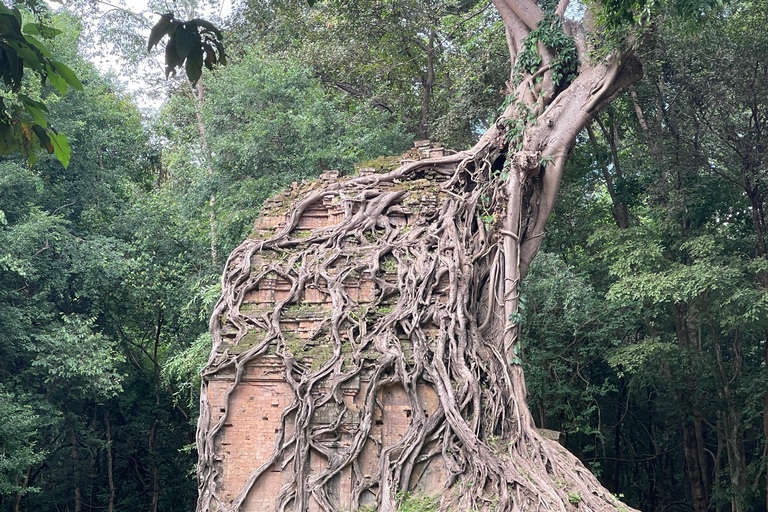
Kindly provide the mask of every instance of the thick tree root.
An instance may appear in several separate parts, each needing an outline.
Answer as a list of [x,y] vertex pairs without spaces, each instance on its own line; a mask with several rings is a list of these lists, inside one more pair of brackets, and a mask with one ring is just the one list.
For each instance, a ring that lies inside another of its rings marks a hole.
[[[505,148],[499,138],[486,138],[473,150],[445,157],[408,163],[394,171],[316,185],[290,209],[283,229],[266,240],[247,240],[230,255],[222,281],[222,295],[210,322],[215,347],[203,376],[198,443],[200,454],[198,511],[218,510],[239,511],[254,483],[276,464],[292,475],[277,495],[274,510],[306,511],[312,499],[323,511],[337,510],[327,484],[344,469],[352,467],[352,492],[356,507],[365,491],[376,495],[379,510],[395,511],[420,462],[440,456],[448,471],[440,506],[442,510],[629,510],[606,491],[580,462],[560,445],[539,436],[526,405],[524,380],[519,360],[510,361],[518,328],[507,316],[505,303],[517,300],[510,295],[507,245],[526,236],[524,220],[514,232],[503,225],[510,202],[504,179]],[[227,420],[227,413],[213,423],[206,384],[216,373],[235,372],[227,401],[239,383],[247,364],[265,353],[280,356],[285,367],[284,378],[293,391],[293,402],[281,413],[281,424],[271,457],[255,471],[234,501],[221,501],[215,486],[219,468],[213,442]],[[360,472],[359,459],[371,431],[380,388],[396,384],[403,388],[415,414],[400,442],[382,449],[378,474],[366,479]],[[323,292],[333,306],[316,334],[327,339],[332,350],[325,358],[307,363],[290,343],[280,323],[286,308],[300,303],[309,287]],[[342,452],[323,442],[323,436],[336,433],[348,408],[340,397],[341,386],[365,372],[369,381],[358,427],[352,434],[349,449]],[[346,215],[338,225],[313,230],[308,237],[295,236],[299,220],[307,209],[329,197],[343,205]],[[242,313],[243,300],[266,279],[277,277],[290,283],[288,296],[260,315]],[[374,280],[378,294],[373,305],[392,304],[383,315],[366,315],[344,286],[346,278],[362,274]],[[424,177],[429,173],[433,207],[408,207],[409,184]],[[220,353],[224,330],[235,330],[234,345],[250,333],[259,333],[259,342],[240,354]],[[427,418],[422,411],[419,383],[431,385],[440,400],[436,411]],[[335,405],[337,421],[319,426],[312,421],[318,408]],[[530,186],[520,188],[520,199],[529,216],[537,177],[528,172]],[[328,462],[321,472],[309,473],[312,452],[322,454]],[[260,268],[252,268],[253,256],[267,251],[277,255]],[[396,282],[383,278],[382,266],[396,266]]]

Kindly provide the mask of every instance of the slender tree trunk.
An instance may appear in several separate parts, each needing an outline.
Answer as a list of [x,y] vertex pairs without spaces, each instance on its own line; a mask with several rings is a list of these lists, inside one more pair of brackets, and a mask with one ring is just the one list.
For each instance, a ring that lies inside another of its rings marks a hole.
[[697,452],[699,464],[701,472],[704,489],[709,491],[710,487],[708,473],[708,466],[706,452],[706,448],[704,443],[703,426],[702,416],[695,406],[694,409],[694,426],[696,438]]
[[152,512],[157,512],[159,504],[160,485],[159,464],[157,452],[157,442],[159,422],[160,396],[160,367],[158,359],[159,344],[164,321],[163,309],[159,309],[158,315],[152,355],[153,373],[153,381],[155,400],[152,424],[150,428],[148,440],[151,462],[151,508]]
[[728,471],[730,475],[731,493],[732,498],[731,505],[732,512],[741,512],[745,510],[745,501],[747,489],[746,455],[744,446],[742,421],[743,415],[740,406],[734,402],[733,392],[731,388],[731,382],[739,377],[742,365],[741,360],[741,350],[737,331],[735,337],[732,358],[733,375],[728,373],[723,360],[720,342],[713,325],[713,339],[718,367],[720,374],[722,388],[719,394],[726,405],[726,410],[723,415],[723,428],[728,465]]
[[217,244],[218,243],[217,236],[217,231],[216,224],[217,220],[215,208],[216,204],[216,196],[212,193],[209,199],[209,203],[210,213],[209,217],[210,231],[210,243],[211,263],[213,267],[218,267]]
[[699,448],[696,437],[695,425],[693,421],[687,421],[682,424],[683,442],[683,446],[687,471],[691,490],[692,500],[692,506],[695,512],[706,512],[708,509],[708,501],[702,468],[700,467],[699,452]]
[[[699,446],[695,421],[685,419],[681,426],[686,471],[691,492],[692,506],[695,512],[706,512],[708,508],[708,497],[707,488],[705,483],[706,479],[699,454],[704,448]],[[689,317],[689,310],[687,304],[675,304],[673,308],[676,336],[678,345],[685,351],[692,350],[690,335],[690,329],[691,321]],[[688,392],[683,389],[677,389],[674,394],[678,407],[684,416],[689,416],[691,407],[686,397]],[[665,373],[670,380],[672,380],[671,370],[666,368]]]
[[[757,240],[756,256],[759,257],[768,254],[768,247],[766,244],[766,224],[764,211],[764,202],[761,193],[755,187],[751,189],[747,185],[747,194],[750,200],[753,223]],[[764,286],[768,286],[768,283],[764,283]]]
[[[198,132],[200,136],[203,152],[203,157],[209,177],[213,175],[213,168],[210,161],[210,152],[207,137],[207,133],[204,121],[202,115],[202,111],[204,92],[202,77],[191,90],[191,94],[194,100],[196,109],[195,110]],[[210,217],[209,221],[211,262],[213,267],[218,267],[217,246],[218,241],[217,238],[216,215],[215,209],[216,201],[216,195],[212,193],[209,199]]]
[[109,494],[108,499],[107,512],[113,512],[115,499],[115,491],[113,467],[113,449],[112,442],[111,425],[108,408],[104,407],[104,418],[106,433],[106,439],[107,443],[106,448],[108,485]]
[[[24,493],[24,489],[26,489],[29,484],[31,471],[31,467],[28,467],[21,485],[22,490],[17,492],[15,496],[14,503],[13,512],[20,512],[20,508],[22,500]],[[16,485],[19,485],[18,478],[17,476],[16,481]]]
[[152,486],[151,493],[151,508],[152,512],[158,512],[160,486],[159,471],[157,456],[157,435],[158,421],[156,417],[153,421],[150,431],[149,438],[149,444],[152,458],[151,467]]
[[621,460],[622,456],[621,445],[621,438],[622,432],[621,427],[623,420],[624,407],[623,403],[626,399],[626,383],[624,377],[620,377],[619,382],[619,395],[616,407],[616,423],[614,429],[614,453],[615,459],[612,482],[612,487],[614,492],[618,492],[621,472]]
[[[617,225],[621,229],[625,229],[629,227],[629,215],[627,205],[623,203],[618,199],[613,179],[606,163],[603,159],[599,159],[598,163],[601,169],[606,185],[608,191],[612,201],[612,212]],[[599,144],[592,128],[591,125],[587,125],[587,132],[591,143],[597,152],[599,150]],[[614,148],[614,168],[618,170],[617,161],[617,154]]]
[[423,139],[429,139],[429,122],[430,116],[429,114],[431,97],[435,79],[434,50],[434,41],[435,35],[434,31],[430,31],[425,51],[427,59],[427,65],[426,76],[422,81],[422,94],[421,117],[419,129],[420,135]]
[[[718,416],[716,425],[717,443],[717,451],[714,460],[713,474],[719,475],[721,471],[721,465],[725,443],[725,441],[722,432],[723,432],[722,417],[721,411],[718,411]],[[718,501],[716,505],[716,512],[721,512],[724,506]]]
[[82,512],[82,498],[80,486],[80,481],[79,454],[77,446],[77,441],[74,424],[70,432],[70,439],[72,447],[71,452],[71,456],[73,464],[73,471],[74,491],[75,505],[74,512]]
[[[766,391],[763,396],[763,441],[764,445],[763,452],[763,458],[766,486],[766,509],[768,512],[768,391]],[[765,331],[764,354],[764,363],[768,369],[768,330]]]

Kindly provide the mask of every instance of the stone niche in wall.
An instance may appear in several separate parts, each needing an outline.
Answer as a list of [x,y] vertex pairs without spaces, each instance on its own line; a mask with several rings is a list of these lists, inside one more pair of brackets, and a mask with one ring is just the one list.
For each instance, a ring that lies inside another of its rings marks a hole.
[[[291,438],[294,425],[291,409],[295,394],[286,379],[284,360],[270,349],[246,361],[235,386],[236,371],[234,366],[213,372],[209,370],[233,355],[244,354],[260,343],[264,335],[257,328],[238,338],[238,329],[223,319],[220,338],[204,374],[204,384],[207,388],[208,428],[216,430],[212,444],[214,453],[216,508],[227,510],[237,501],[244,512],[274,511],[278,494],[293,477],[291,461],[278,458],[271,462],[278,439]],[[381,453],[394,447],[407,431],[414,414],[412,403],[400,385],[381,386],[376,392],[376,406],[369,434],[357,462],[346,466],[334,476],[326,487],[329,500],[337,510],[351,510],[357,492],[362,506],[375,506],[373,493],[353,488],[378,474]],[[342,454],[349,449],[359,426],[360,414],[368,392],[370,374],[363,370],[359,375],[343,383],[333,397],[314,411],[309,427],[315,434],[318,449],[310,449],[308,475],[316,474],[329,463],[322,450]],[[303,366],[317,367],[327,360],[332,349],[324,330],[331,310],[331,296],[310,283],[306,287],[300,300],[283,309],[278,319],[287,348]],[[385,315],[396,295],[389,302],[379,300],[382,281],[396,287],[397,270],[393,263],[384,262],[376,278],[363,272],[347,276],[343,283],[346,294],[357,303],[357,309],[368,316]],[[267,200],[251,235],[254,240],[266,239],[284,227],[290,205],[313,190],[313,183],[294,183],[293,187]],[[277,302],[285,300],[291,292],[291,282],[276,275],[264,278],[240,298],[239,311],[243,317],[268,317]],[[408,488],[431,495],[439,492],[447,476],[440,449],[435,441],[427,445],[415,463]],[[338,194],[328,194],[304,212],[293,232],[294,237],[309,236],[315,230],[331,227],[344,220],[345,212]],[[407,184],[408,192],[400,205],[404,215],[395,219],[406,229],[420,218],[407,212],[435,210],[440,192],[429,174]],[[386,172],[404,160],[443,155],[443,149],[428,142],[419,143],[403,157],[369,161],[357,169],[360,175]],[[422,413],[429,418],[438,406],[437,395],[427,383],[417,382]],[[283,255],[272,249],[252,252],[250,266],[256,272]],[[311,391],[319,398],[329,392],[327,381],[319,380]],[[326,172],[317,181],[320,185],[340,180],[336,172]],[[317,502],[309,500],[308,511],[321,510]],[[230,259],[229,267],[243,263]]]

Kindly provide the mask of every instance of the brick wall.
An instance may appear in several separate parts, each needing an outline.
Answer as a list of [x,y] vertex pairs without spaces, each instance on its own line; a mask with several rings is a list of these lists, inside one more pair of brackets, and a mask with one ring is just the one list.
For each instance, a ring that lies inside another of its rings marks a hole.
[[[284,367],[279,357],[264,354],[248,364],[241,381],[229,399],[227,422],[216,437],[215,449],[219,460],[218,497],[228,503],[238,495],[253,472],[271,457],[281,424],[281,414],[293,399],[292,390],[283,378]],[[404,390],[396,385],[379,390],[377,399],[381,405],[359,463],[364,476],[377,474],[381,451],[398,442],[409,427],[413,412]],[[287,340],[303,352],[307,365],[315,358],[325,358],[323,339],[315,334],[330,308],[330,297],[311,286],[306,289],[299,305],[285,310],[280,320]],[[323,441],[326,445],[342,453],[349,448],[368,386],[365,374],[342,385],[342,397],[348,409],[336,436]],[[277,461],[253,486],[241,510],[248,512],[271,511],[280,488],[289,478],[290,464],[281,470],[281,461]],[[283,226],[288,207],[306,189],[295,183],[293,188],[270,199],[265,205],[263,214],[254,225],[254,237],[267,237]],[[312,234],[311,230],[336,225],[344,219],[344,212],[337,195],[330,194],[304,213],[295,232],[297,236]],[[290,287],[289,282],[276,276],[264,280],[246,296],[240,312],[256,315],[271,310],[274,302],[287,298]],[[446,471],[439,456],[417,466],[411,484],[416,491],[422,490],[430,494],[438,493]],[[408,184],[408,195],[402,203],[413,210],[436,207],[439,193],[428,177]],[[209,380],[208,395],[212,413],[211,425],[216,424],[225,412],[225,394],[233,383],[234,373],[219,373]],[[379,291],[370,275],[348,277],[344,282],[346,292],[362,306],[372,303]],[[352,467],[347,467],[331,483],[332,497],[340,510],[350,509]],[[224,327],[220,352],[241,353],[260,340],[258,332],[251,332],[236,345],[234,341],[235,330]],[[437,395],[427,384],[417,385],[423,411],[429,417],[437,407]],[[318,426],[335,419],[336,405],[331,404],[317,410],[313,420]],[[442,149],[423,143],[407,156],[413,158],[441,154]],[[264,250],[254,256],[251,265],[256,271],[276,255]],[[317,471],[325,465],[324,456],[313,452],[310,465]],[[417,220],[418,215],[404,216],[397,221],[404,226]],[[320,178],[321,183],[336,180],[337,174],[327,173]],[[394,269],[384,273],[384,279],[395,280]],[[373,504],[373,496],[364,496],[364,504]],[[361,174],[372,173],[374,169],[362,168]],[[319,509],[313,502],[310,511]]]

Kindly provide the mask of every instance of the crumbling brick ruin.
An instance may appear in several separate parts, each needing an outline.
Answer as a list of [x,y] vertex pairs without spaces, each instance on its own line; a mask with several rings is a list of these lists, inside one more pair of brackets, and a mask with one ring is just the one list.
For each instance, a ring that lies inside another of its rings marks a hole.
[[[463,469],[451,459],[454,442],[434,381],[426,382],[422,363],[446,352],[445,325],[455,319],[443,311],[456,302],[455,284],[440,258],[435,226],[446,220],[444,212],[452,193],[439,183],[446,181],[437,168],[426,167],[400,180],[398,172],[423,158],[443,157],[445,149],[424,140],[402,157],[382,158],[359,165],[357,178],[341,179],[337,172],[327,172],[314,181],[294,185],[266,202],[250,238],[231,254],[222,282],[223,294],[210,323],[215,345],[203,376],[198,443],[200,454],[198,511],[258,512],[270,510],[322,511],[349,510],[378,506],[397,489],[430,497],[443,492],[445,482],[455,482]],[[406,266],[411,263],[427,269],[429,285],[414,285]],[[404,294],[419,305],[403,308]],[[558,440],[558,432],[542,431],[543,437]],[[492,397],[497,391],[490,386],[483,391]]]
[[[285,380],[285,368],[280,357],[264,353],[247,363],[239,382],[227,401],[226,395],[235,380],[235,368],[211,375],[208,385],[208,399],[211,411],[210,426],[214,426],[229,408],[226,419],[215,438],[215,447],[217,471],[216,486],[218,498],[229,504],[247,487],[249,479],[272,454],[281,426],[281,415],[293,399],[293,392]],[[352,471],[359,471],[365,479],[377,473],[380,453],[400,440],[408,428],[413,412],[402,388],[394,385],[379,389],[376,398],[379,406],[359,465],[350,465],[333,478],[331,498],[341,511],[352,507]],[[285,309],[279,320],[289,346],[307,366],[318,365],[328,358],[331,345],[327,336],[319,335],[330,310],[331,296],[308,284],[299,303]],[[340,425],[328,433],[324,440],[328,447],[342,451],[349,447],[351,436],[359,421],[359,410],[367,393],[368,379],[364,374],[343,384],[338,399],[343,400],[347,408]],[[253,239],[266,239],[284,226],[288,206],[314,188],[315,183],[294,183],[293,187],[268,200],[254,226]],[[284,468],[280,459],[252,485],[241,505],[242,512],[257,512],[274,509],[277,494],[289,478],[290,466]],[[246,316],[263,314],[271,311],[275,303],[288,297],[292,283],[276,275],[264,279],[243,298],[239,311]],[[337,195],[329,195],[303,213],[294,232],[295,237],[308,236],[312,229],[326,228],[341,222],[345,213]],[[349,276],[344,282],[345,290],[368,316],[386,315],[389,304],[385,301],[372,305],[380,291],[372,276],[364,274]],[[407,209],[435,209],[437,205],[436,186],[426,177],[407,184],[409,193],[404,203],[406,209],[400,217],[403,228],[417,217],[407,215]],[[418,463],[412,477],[412,489],[434,495],[441,487],[446,473],[442,460],[435,456]],[[382,158],[362,164],[358,171],[361,176],[398,167],[403,160],[443,155],[444,149],[423,141],[401,158]],[[222,329],[222,342],[215,350],[213,361],[226,355],[243,353],[259,342],[261,333],[253,330],[235,344],[236,328],[225,325]],[[337,421],[337,403],[332,401],[314,412],[312,428],[322,429]],[[437,406],[437,396],[429,386],[422,382],[418,384],[424,414],[429,417]],[[258,269],[280,255],[273,251],[263,251],[252,255],[251,268]],[[381,276],[387,282],[396,283],[396,267],[390,265],[382,267]],[[326,465],[327,459],[317,451],[310,456],[313,470]],[[331,171],[320,176],[316,183],[325,184],[338,180],[338,173]],[[362,494],[360,504],[375,505],[373,497]],[[321,385],[312,392],[320,395],[328,390]],[[319,510],[316,503],[310,503],[309,511]]]

